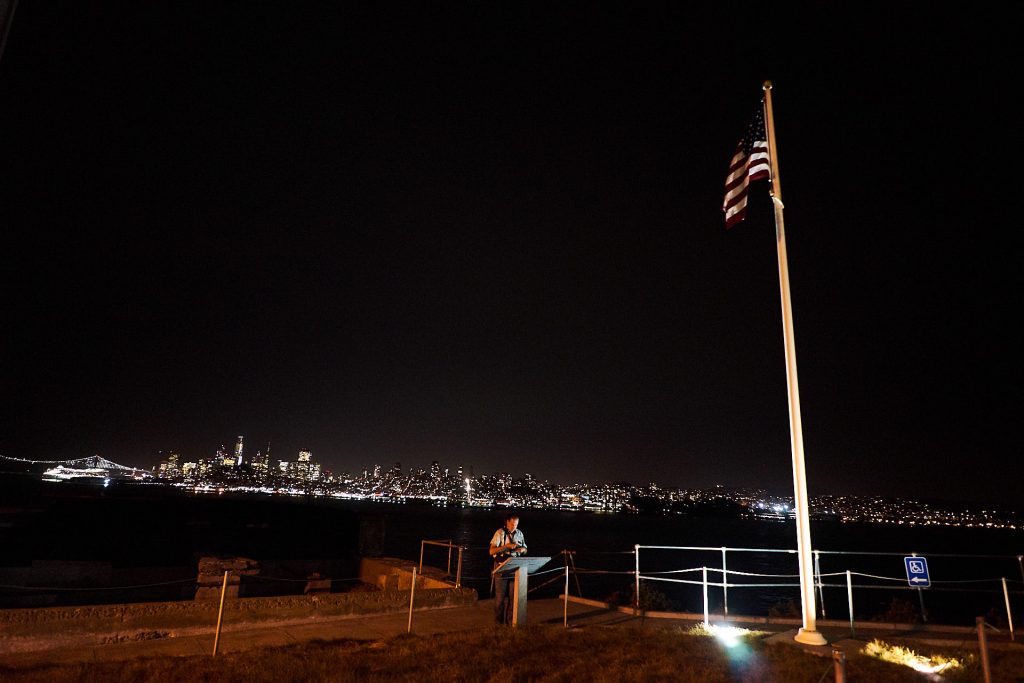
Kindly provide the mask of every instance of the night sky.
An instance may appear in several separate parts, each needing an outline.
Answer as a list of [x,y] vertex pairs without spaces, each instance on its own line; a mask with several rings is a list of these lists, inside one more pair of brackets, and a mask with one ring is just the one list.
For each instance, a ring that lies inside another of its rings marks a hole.
[[762,79],[773,80],[810,494],[851,493],[983,501],[1019,507],[1017,415],[1020,371],[1019,125],[1011,102],[1018,83],[1007,17],[867,13],[844,16],[701,13],[684,3],[601,10],[595,5],[483,4],[297,9],[290,3],[102,4],[21,2],[0,65],[0,232],[3,242],[3,407],[0,454],[37,460],[99,455],[148,468],[169,448],[195,461],[243,433],[250,454],[272,441],[272,459],[291,459],[303,447],[336,473],[380,465],[468,467],[570,481],[752,486],[792,492],[785,370],[773,216],[765,182],[754,185],[747,221],[726,232],[720,206],[727,162],[760,100]]

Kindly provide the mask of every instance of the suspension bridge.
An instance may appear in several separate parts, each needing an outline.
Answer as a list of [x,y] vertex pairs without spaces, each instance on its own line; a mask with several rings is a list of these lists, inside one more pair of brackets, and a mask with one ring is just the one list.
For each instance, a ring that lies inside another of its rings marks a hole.
[[98,455],[64,460],[36,460],[0,455],[0,469],[7,471],[15,471],[19,470],[40,473],[44,479],[57,481],[80,478],[111,479],[149,479],[152,475],[149,471],[120,464]]

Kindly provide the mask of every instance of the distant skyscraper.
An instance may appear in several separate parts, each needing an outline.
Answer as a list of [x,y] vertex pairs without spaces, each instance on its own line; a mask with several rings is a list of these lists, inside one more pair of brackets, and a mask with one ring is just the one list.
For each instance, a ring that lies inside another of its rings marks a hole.
[[306,482],[310,481],[313,477],[314,466],[315,467],[317,478],[319,475],[319,468],[313,465],[311,461],[312,457],[311,451],[307,450],[301,450],[298,454],[298,458],[295,467],[295,476],[300,480]]
[[269,452],[265,453],[258,451],[251,461],[251,465],[254,472],[259,476],[265,476],[269,470]]
[[[170,451],[165,458],[162,458],[158,466],[158,477],[163,478],[173,478],[181,475],[180,460],[179,454],[174,451]],[[161,450],[160,455],[165,454]]]
[[235,447],[234,454],[235,466],[241,466],[243,457],[243,436],[239,435],[236,442]]

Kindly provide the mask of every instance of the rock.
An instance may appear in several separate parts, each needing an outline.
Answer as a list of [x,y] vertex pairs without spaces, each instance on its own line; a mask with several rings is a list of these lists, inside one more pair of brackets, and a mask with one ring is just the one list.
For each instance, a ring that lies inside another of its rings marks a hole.
[[229,558],[201,557],[198,563],[197,587],[194,600],[219,600],[222,591],[224,580],[224,573],[228,572],[226,593],[225,598],[238,598],[242,575],[254,576],[259,574],[260,566],[258,561],[249,558],[233,557]]

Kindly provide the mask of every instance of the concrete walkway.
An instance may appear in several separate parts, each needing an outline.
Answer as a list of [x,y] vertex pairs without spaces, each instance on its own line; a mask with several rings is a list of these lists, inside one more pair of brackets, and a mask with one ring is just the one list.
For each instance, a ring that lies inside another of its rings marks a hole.
[[[322,618],[284,624],[235,627],[225,623],[219,642],[219,653],[238,652],[253,648],[275,647],[317,640],[355,640],[376,641],[407,633],[408,613],[383,615]],[[211,655],[214,637],[212,628],[209,633],[178,637],[115,643],[86,647],[58,648],[0,655],[0,665],[15,668],[43,665],[125,660],[145,657]],[[952,646],[977,644],[977,638],[967,629],[945,632],[934,630],[917,632],[878,628],[858,624],[857,639],[851,639],[848,629],[821,628],[824,636],[851,655],[873,637]],[[493,600],[486,600],[470,606],[414,611],[412,632],[420,636],[459,631],[476,630],[493,627]],[[570,627],[688,628],[699,622],[691,619],[647,618],[590,604],[570,602],[568,606],[568,623]],[[562,599],[529,600],[528,623],[562,625],[564,607]],[[793,644],[791,627],[779,625],[749,624],[750,628],[777,632],[770,640]],[[990,641],[993,647],[1007,647],[1008,634],[991,634]],[[798,646],[821,655],[830,656],[832,647],[809,648]]]
[[[310,619],[304,622],[240,627],[224,624],[218,646],[219,653],[239,652],[252,648],[276,647],[315,640],[380,640],[407,633],[408,613],[367,616],[345,616]],[[114,643],[85,647],[71,647],[0,654],[0,665],[19,668],[49,663],[68,663],[123,660],[142,657],[208,655],[212,653],[214,634],[212,627],[208,633],[175,637]],[[492,600],[469,606],[414,611],[413,617],[413,634],[422,635],[487,628],[494,624]],[[528,611],[529,623],[551,622],[561,624],[563,619],[563,601],[555,599],[530,601]],[[595,608],[569,603],[570,617],[575,620]],[[615,621],[619,615],[602,610]]]

